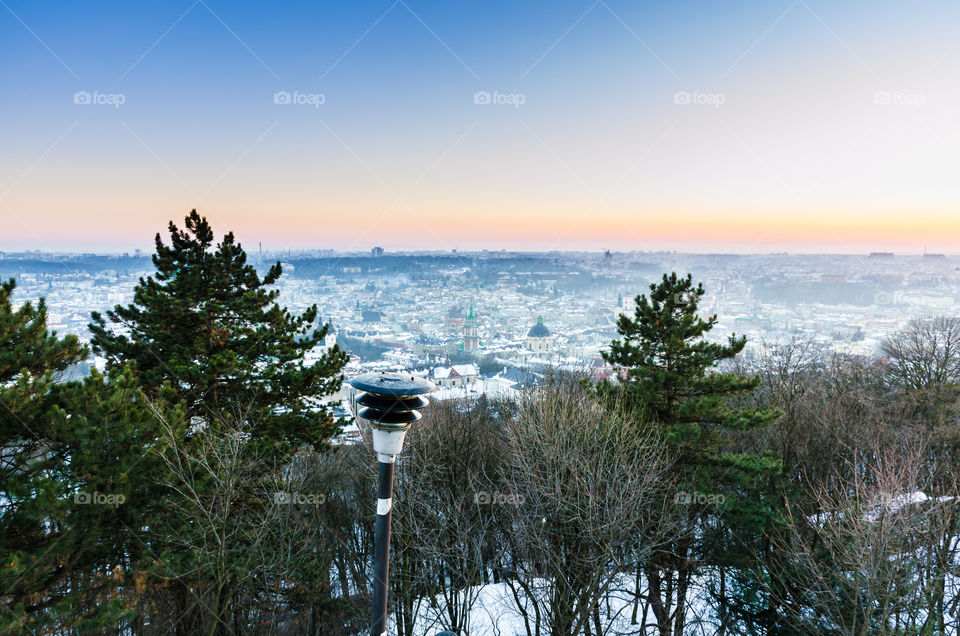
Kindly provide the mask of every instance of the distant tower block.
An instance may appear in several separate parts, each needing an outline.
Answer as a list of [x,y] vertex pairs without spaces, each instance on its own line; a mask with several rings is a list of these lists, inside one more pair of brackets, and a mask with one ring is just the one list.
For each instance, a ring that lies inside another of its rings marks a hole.
[[464,352],[471,352],[477,349],[479,345],[477,324],[477,320],[471,303],[469,312],[464,324]]
[[382,257],[384,253],[384,251],[382,247],[376,246],[378,247],[373,247],[371,250],[371,256],[374,257]]

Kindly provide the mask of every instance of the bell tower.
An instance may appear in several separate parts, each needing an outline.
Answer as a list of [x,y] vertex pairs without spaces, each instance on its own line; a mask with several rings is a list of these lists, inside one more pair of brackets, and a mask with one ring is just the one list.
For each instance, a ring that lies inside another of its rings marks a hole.
[[471,303],[468,314],[464,323],[464,342],[463,351],[468,352],[476,350],[479,344],[478,337],[477,320]]

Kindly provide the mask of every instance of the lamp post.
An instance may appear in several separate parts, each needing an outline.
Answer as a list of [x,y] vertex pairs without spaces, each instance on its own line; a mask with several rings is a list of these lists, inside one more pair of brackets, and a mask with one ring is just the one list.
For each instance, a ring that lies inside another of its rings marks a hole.
[[373,430],[373,445],[378,459],[378,484],[374,558],[373,597],[371,636],[386,636],[387,602],[392,495],[395,461],[402,447],[405,436],[411,425],[422,417],[418,410],[430,404],[422,395],[437,388],[428,381],[409,375],[394,373],[380,373],[361,376],[350,381],[351,386],[364,393],[357,399],[359,417],[369,421]]

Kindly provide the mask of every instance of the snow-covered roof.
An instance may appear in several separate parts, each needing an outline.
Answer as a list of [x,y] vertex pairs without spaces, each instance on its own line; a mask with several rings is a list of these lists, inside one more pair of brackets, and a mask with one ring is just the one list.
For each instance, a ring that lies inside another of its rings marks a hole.
[[467,364],[463,365],[454,365],[451,367],[437,367],[433,369],[433,379],[447,379],[453,377],[464,377],[477,376],[478,372],[477,367],[473,364]]

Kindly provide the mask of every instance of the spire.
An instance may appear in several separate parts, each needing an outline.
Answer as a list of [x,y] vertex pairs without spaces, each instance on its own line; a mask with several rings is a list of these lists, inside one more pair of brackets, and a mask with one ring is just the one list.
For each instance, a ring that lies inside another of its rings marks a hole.
[[467,318],[469,320],[473,320],[475,319],[473,309],[473,307],[472,302],[469,307],[469,312]]
[[538,325],[542,325],[543,323],[543,319],[542,315],[538,315]]

